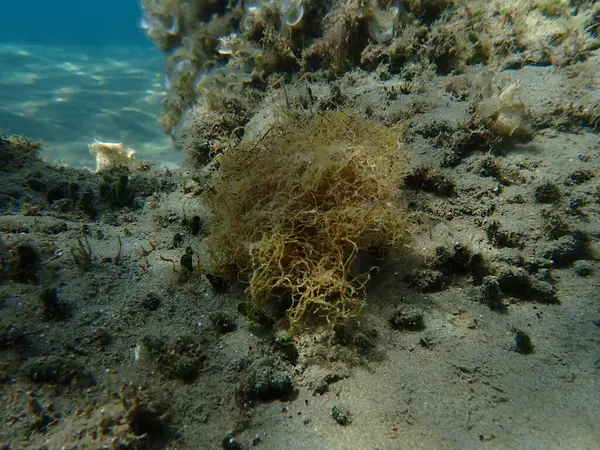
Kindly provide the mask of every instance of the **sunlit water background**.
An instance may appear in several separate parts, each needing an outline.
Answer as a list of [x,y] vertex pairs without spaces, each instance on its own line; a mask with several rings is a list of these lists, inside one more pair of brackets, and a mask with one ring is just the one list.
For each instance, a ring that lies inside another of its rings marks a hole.
[[164,92],[164,59],[160,52],[154,48],[139,26],[141,12],[138,0],[111,0],[100,2],[86,2],[79,0],[63,0],[59,2],[34,0],[26,2],[7,2],[3,7],[4,18],[0,33],[0,132],[23,135],[44,141],[43,154],[48,160],[78,166],[94,167],[95,163],[87,147],[94,139],[123,143],[137,151],[138,159],[152,160],[171,166],[179,162],[182,156],[173,147],[170,137],[164,134],[157,121]]

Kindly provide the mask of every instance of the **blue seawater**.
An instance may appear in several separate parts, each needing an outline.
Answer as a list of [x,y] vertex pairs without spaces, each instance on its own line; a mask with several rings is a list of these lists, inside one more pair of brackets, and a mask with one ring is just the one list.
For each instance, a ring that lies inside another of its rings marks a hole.
[[113,142],[123,142],[126,146],[137,150],[137,158],[172,164],[177,163],[177,154],[173,151],[171,139],[165,135],[157,121],[164,92],[164,58],[145,35],[140,26],[141,8],[139,0],[106,0],[99,2],[79,0],[63,0],[55,2],[44,0],[4,1],[2,6],[3,22],[0,32],[0,132],[7,134],[18,134],[43,141],[43,155],[52,161],[61,161],[71,165],[94,167],[95,163],[87,147],[94,139]]

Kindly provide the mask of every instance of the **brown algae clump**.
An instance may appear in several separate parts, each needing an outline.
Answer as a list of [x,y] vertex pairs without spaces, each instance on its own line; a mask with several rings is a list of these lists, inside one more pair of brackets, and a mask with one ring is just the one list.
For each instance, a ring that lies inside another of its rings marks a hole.
[[218,156],[220,167],[205,194],[214,214],[211,224],[210,249],[216,271],[248,281],[250,295],[256,307],[262,309],[269,305],[286,305],[290,327],[295,328],[305,322],[311,312],[322,315],[329,321],[354,316],[362,310],[368,273],[356,270],[358,258],[362,255],[405,246],[409,238],[409,221],[407,213],[398,205],[398,188],[406,168],[406,155],[398,148],[402,130],[368,122],[345,112],[328,112],[311,118],[303,117],[287,118],[268,130],[257,142],[246,142]]

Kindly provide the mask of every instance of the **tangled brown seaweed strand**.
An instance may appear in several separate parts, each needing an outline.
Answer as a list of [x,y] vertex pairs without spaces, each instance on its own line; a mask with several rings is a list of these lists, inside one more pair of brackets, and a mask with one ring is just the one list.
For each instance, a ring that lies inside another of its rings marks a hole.
[[358,252],[404,246],[409,238],[409,220],[406,212],[397,205],[398,188],[406,166],[406,157],[398,148],[398,139],[403,131],[368,122],[343,112],[330,112],[310,118],[286,119],[263,136],[259,143],[245,143],[220,156],[221,167],[206,194],[214,213],[210,248],[214,263],[222,274],[232,267],[239,277],[249,282],[249,293],[256,306],[261,307],[265,302],[292,298],[292,306],[288,311],[290,326],[297,329],[311,314],[316,313],[330,321],[356,315],[365,304],[364,291],[368,276],[353,273],[352,266]]

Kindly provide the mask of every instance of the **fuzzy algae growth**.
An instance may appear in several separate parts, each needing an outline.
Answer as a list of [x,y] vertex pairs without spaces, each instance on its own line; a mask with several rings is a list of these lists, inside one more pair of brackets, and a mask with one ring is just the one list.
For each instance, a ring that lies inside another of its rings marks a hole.
[[368,122],[344,112],[328,112],[311,118],[303,117],[287,118],[267,131],[259,141],[243,143],[219,156],[220,167],[205,194],[214,214],[210,227],[212,232],[209,244],[215,269],[223,275],[236,276],[248,281],[251,299],[258,309],[286,306],[290,328],[300,327],[313,312],[331,321],[354,316],[360,312],[365,303],[365,286],[369,277],[368,272],[355,270],[358,257],[390,248],[402,248],[409,240],[409,218],[398,202],[399,185],[406,168],[406,155],[398,148],[402,130]]

